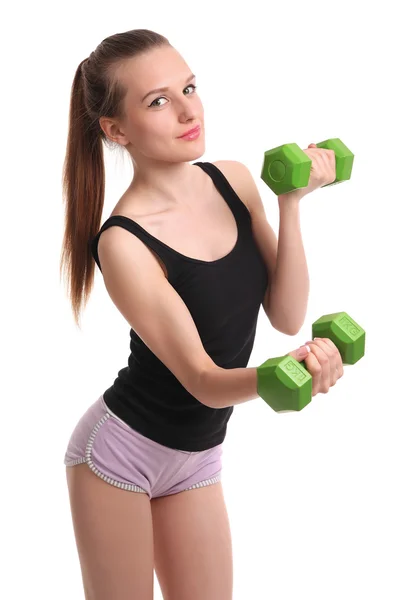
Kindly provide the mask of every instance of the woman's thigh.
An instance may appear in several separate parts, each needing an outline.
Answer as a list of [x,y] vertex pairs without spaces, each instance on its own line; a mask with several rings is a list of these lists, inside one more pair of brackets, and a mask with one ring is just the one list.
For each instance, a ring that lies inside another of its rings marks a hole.
[[87,464],[83,463],[70,467],[66,467],[66,472],[72,519],[86,600],[131,600],[136,597],[145,600],[153,600],[154,563],[152,518],[149,498],[147,494],[135,493],[110,485],[94,474]]
[[163,497],[154,498],[150,501],[153,521],[154,549],[154,563],[157,576],[165,600],[219,600],[231,600],[233,591],[233,573],[232,544],[230,526],[222,488],[222,482]]
[[[125,557],[126,572],[122,569],[122,579],[127,581],[126,587],[149,585],[150,578],[148,566],[153,559],[153,548],[146,539],[153,538],[152,517],[156,519],[159,540],[166,556],[176,557],[176,537],[171,532],[168,522],[180,518],[179,529],[182,555],[192,552],[193,541],[201,535],[207,548],[202,571],[197,568],[193,574],[194,581],[212,568],[216,574],[210,579],[207,573],[210,587],[220,600],[231,599],[231,555],[229,526],[220,482],[222,463],[222,444],[204,451],[189,452],[171,449],[145,437],[128,426],[111,412],[101,396],[80,418],[70,438],[64,459],[66,465],[72,512],[85,589],[100,590],[112,589],[120,571],[118,555],[118,551]],[[171,571],[168,560],[160,560],[158,570],[167,594],[172,581],[172,591],[192,586],[190,577],[180,581],[174,577],[179,571]],[[113,548],[107,568],[97,569],[96,565],[103,565],[109,555],[104,547]],[[137,568],[144,560],[143,579],[136,579]],[[103,596],[86,595],[88,600],[102,600]],[[195,527],[206,519],[208,526]],[[125,521],[131,526],[122,532]],[[212,600],[213,596],[207,593],[204,597]],[[161,525],[163,513],[167,522]],[[121,587],[120,594],[124,594],[125,584]],[[183,522],[181,516],[187,514],[187,519]],[[129,560],[133,566],[129,574]],[[221,587],[224,595],[218,593]],[[220,572],[216,565],[221,565]]]

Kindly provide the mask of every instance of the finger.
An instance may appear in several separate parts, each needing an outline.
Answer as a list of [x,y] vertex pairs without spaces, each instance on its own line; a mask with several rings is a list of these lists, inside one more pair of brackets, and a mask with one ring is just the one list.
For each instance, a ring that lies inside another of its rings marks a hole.
[[311,161],[311,170],[316,174],[318,181],[323,182],[327,181],[333,177],[331,177],[332,171],[332,167],[327,161],[323,154],[319,148],[311,148],[307,153]]
[[342,358],[340,352],[338,348],[334,343],[333,341],[328,338],[313,338],[316,339],[321,339],[331,348],[334,355],[335,364],[340,378],[341,377],[343,376],[343,363]]
[[334,150],[330,149],[325,149],[326,153],[331,164],[335,165],[336,163],[336,155]]
[[336,368],[338,365],[337,356],[338,352],[335,346],[332,341],[327,338],[321,338],[315,337],[314,341],[325,353],[328,357],[330,370],[330,386],[332,386],[336,383],[337,377],[337,373]]
[[319,149],[323,152],[321,154],[321,158],[325,166],[328,180],[333,182],[336,177],[336,158],[334,150],[328,149]]
[[288,353],[287,355],[292,357],[299,362],[302,362],[307,355],[310,350],[310,348],[305,346],[301,346],[295,350]]
[[341,378],[343,375],[343,369],[341,370],[340,371],[338,367],[336,367],[336,378],[337,380]]
[[307,148],[312,150],[312,152],[308,154],[314,164],[312,165],[313,169],[318,171],[323,179],[329,181],[334,181],[336,174],[336,159],[335,152],[329,149],[319,148],[314,144],[310,144]]
[[305,366],[312,378],[312,397],[319,393],[320,389],[320,385],[322,370],[321,366],[315,355],[311,351],[308,355],[304,360]]
[[321,148],[322,149],[318,149],[321,151],[321,155],[326,163],[330,165],[334,164],[336,161],[335,153],[334,150]]
[[326,393],[329,391],[331,379],[331,370],[330,361],[329,357],[323,348],[319,344],[319,340],[313,340],[309,345],[312,353],[315,355],[321,367],[320,388],[320,393]]

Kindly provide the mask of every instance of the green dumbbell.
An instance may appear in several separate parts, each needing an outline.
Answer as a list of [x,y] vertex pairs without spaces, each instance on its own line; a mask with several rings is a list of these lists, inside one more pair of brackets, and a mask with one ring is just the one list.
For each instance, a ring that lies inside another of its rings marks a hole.
[[[257,368],[257,393],[276,412],[299,411],[312,401],[312,377],[305,368],[305,361],[299,362],[290,356],[283,356],[269,359]],[[340,312],[323,316],[312,324],[312,337],[329,338],[339,350],[343,364],[351,365],[356,363],[365,354],[365,332],[346,312]]]
[[[312,160],[309,157],[296,143],[290,143],[269,150],[264,153],[264,161],[262,169],[261,177],[276,195],[281,195],[307,186],[310,178]],[[322,187],[326,187],[350,179],[353,165],[354,155],[341,141],[339,138],[333,138],[316,144],[318,148],[330,149],[334,150],[336,159],[336,177],[335,181]]]

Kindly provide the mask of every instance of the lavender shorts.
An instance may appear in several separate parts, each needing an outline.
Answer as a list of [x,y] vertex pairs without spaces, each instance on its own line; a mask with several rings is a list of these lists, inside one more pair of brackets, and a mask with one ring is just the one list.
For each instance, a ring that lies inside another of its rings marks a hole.
[[146,437],[133,429],[109,409],[101,395],[87,410],[80,419],[72,433],[64,458],[64,465],[71,467],[85,462],[95,474],[108,483],[125,490],[142,493],[147,493],[150,498],[165,496],[216,483],[221,480],[221,465],[222,444],[207,450],[193,452],[169,448]]

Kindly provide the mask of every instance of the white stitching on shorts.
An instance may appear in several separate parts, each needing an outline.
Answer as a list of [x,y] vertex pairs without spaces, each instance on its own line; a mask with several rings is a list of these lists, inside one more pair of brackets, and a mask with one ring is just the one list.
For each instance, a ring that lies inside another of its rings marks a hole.
[[80,460],[80,462],[87,462],[88,465],[95,474],[108,483],[117,487],[124,490],[136,492],[141,493],[148,493],[144,489],[134,484],[130,484],[117,481],[107,476],[97,469],[93,462],[91,458],[92,447],[93,447],[95,437],[100,428],[111,416],[108,411],[97,423],[94,427],[91,433],[86,447],[85,454],[85,458]]
[[219,473],[216,477],[202,481],[189,487],[182,491],[192,490],[191,489],[203,487],[208,485],[216,483],[221,480],[221,473]]
[[79,458],[72,461],[68,461],[67,467],[68,466],[74,466],[78,464],[80,464],[86,462],[86,459],[84,458]]
[[[103,480],[110,484],[122,489],[139,493],[147,493],[147,491],[135,484],[129,484],[117,481],[102,473],[94,464],[91,458],[91,455],[95,437],[101,427],[111,416],[108,410],[100,419],[93,428],[89,437],[85,451],[85,457],[82,457],[69,462],[69,466],[73,466],[84,463],[86,462],[92,471]],[[219,482],[221,479],[221,471],[215,477],[208,479],[202,481],[182,490],[183,491],[204,487]],[[117,417],[116,418],[125,424],[122,420]]]

